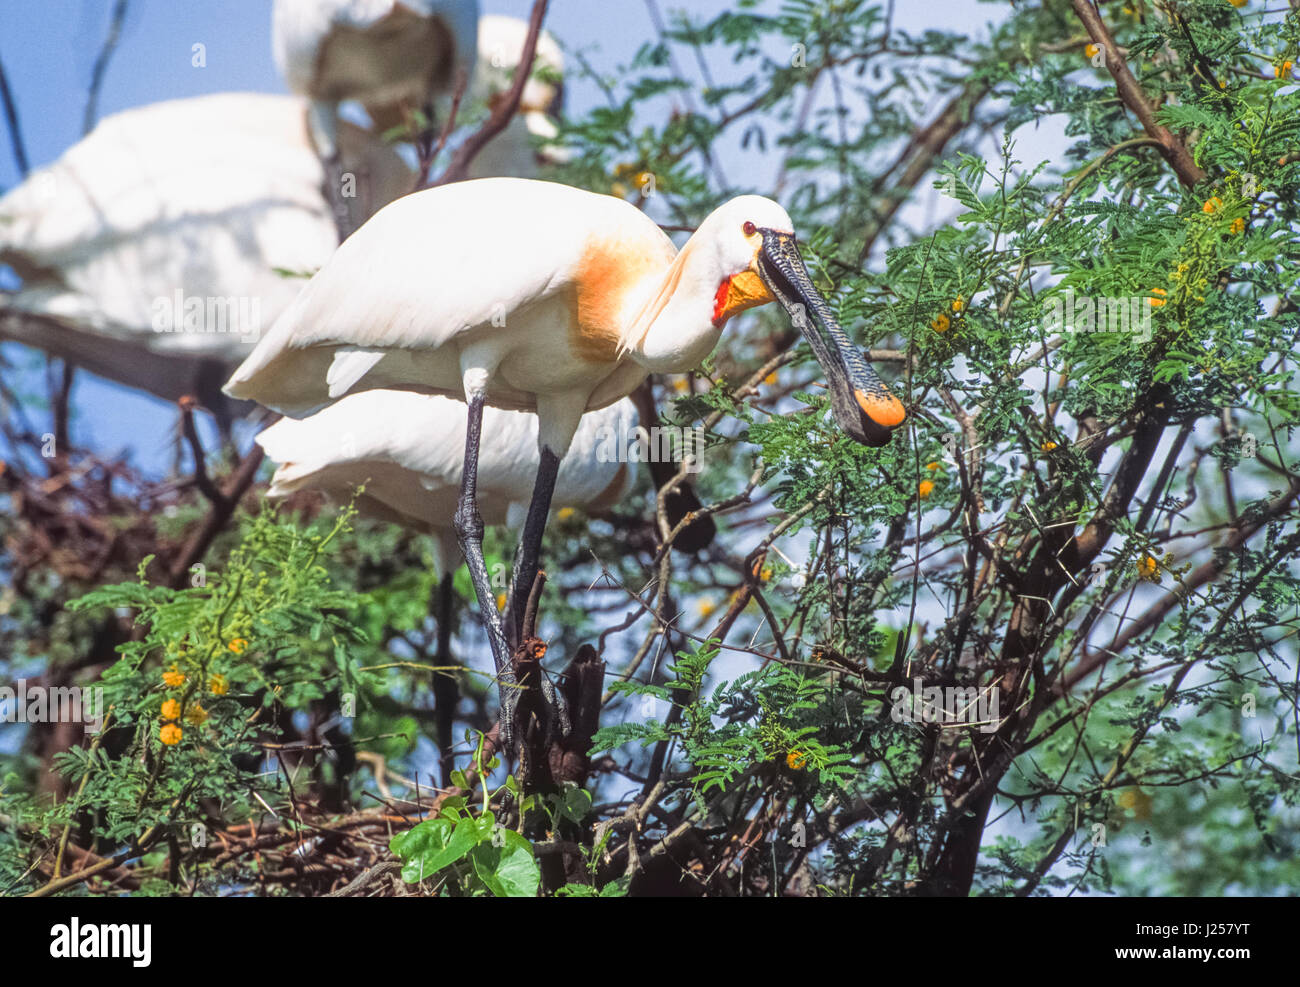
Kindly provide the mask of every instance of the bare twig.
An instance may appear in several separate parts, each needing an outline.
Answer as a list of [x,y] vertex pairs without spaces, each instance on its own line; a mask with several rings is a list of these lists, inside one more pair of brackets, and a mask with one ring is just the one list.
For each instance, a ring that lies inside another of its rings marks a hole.
[[221,492],[221,500],[214,502],[202,526],[194,535],[174,562],[169,574],[169,584],[178,589],[186,583],[190,568],[200,560],[213,540],[229,520],[240,499],[253,483],[264,455],[263,447],[255,444],[236,469],[225,490]]
[[83,136],[90,133],[98,120],[98,102],[106,71],[120,40],[121,31],[127,10],[128,0],[116,0],[111,16],[109,29],[93,66],[92,75],[83,116],[82,131]]
[[25,178],[30,171],[30,167],[16,106],[2,62],[0,62],[0,104],[2,104],[10,139],[11,148],[20,177]]
[[517,111],[524,88],[531,74],[535,55],[537,42],[548,5],[548,0],[534,0],[527,35],[511,89],[492,111],[487,122],[461,145],[447,168],[430,186],[437,186],[465,179],[469,166],[482,148],[503,130]]
[[1153,108],[1145,93],[1125,62],[1109,29],[1092,0],[1072,0],[1073,8],[1095,44],[1101,47],[1105,64],[1115,81],[1118,92],[1125,105],[1136,115],[1147,134],[1158,142],[1161,152],[1185,187],[1191,188],[1206,178],[1206,172],[1197,165],[1186,147],[1166,128],[1156,121]]

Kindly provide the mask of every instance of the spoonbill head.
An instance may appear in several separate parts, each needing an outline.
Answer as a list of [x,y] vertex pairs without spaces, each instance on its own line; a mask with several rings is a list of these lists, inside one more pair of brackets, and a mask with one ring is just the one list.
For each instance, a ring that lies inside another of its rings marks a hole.
[[848,339],[823,296],[816,289],[798,250],[792,221],[781,205],[760,196],[740,196],[718,208],[698,231],[712,237],[722,255],[719,262],[723,274],[715,299],[714,321],[720,325],[737,312],[773,301],[777,301],[804,335],[825,373],[833,412],[840,429],[858,441],[871,446],[883,446],[905,416],[903,406]]
[[275,0],[272,17],[272,46],[275,63],[292,91],[313,100],[313,131],[320,154],[327,159],[335,154],[339,103],[346,100],[361,101],[379,131],[400,125],[408,111],[426,108],[435,97],[453,91],[461,74],[467,79],[474,63],[478,10],[477,0]]

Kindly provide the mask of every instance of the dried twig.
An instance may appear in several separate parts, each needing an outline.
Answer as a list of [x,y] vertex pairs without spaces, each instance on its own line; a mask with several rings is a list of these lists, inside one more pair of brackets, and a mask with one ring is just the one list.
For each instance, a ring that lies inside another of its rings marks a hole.
[[468,172],[468,167],[484,146],[500,133],[508,124],[517,111],[524,87],[531,75],[537,42],[548,5],[548,0],[534,0],[528,32],[511,89],[492,111],[487,121],[461,145],[447,168],[429,187],[433,187],[464,179]]

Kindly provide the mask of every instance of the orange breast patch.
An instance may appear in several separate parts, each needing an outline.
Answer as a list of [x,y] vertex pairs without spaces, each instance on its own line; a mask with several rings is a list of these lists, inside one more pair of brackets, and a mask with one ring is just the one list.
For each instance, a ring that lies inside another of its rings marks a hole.
[[617,241],[592,241],[578,265],[574,285],[573,315],[570,328],[572,346],[577,356],[589,362],[609,364],[617,361],[617,349],[622,330],[621,319],[627,294],[661,266],[655,256],[649,256],[625,243]]

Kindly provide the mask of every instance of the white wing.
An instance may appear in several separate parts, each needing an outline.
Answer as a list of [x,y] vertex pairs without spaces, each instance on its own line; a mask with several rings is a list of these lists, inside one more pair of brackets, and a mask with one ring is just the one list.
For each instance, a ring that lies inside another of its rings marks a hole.
[[[458,354],[431,355],[448,344],[460,347],[488,333],[514,347],[529,344],[529,334],[549,327],[562,332],[570,312],[557,298],[571,292],[584,262],[594,249],[618,249],[665,270],[677,251],[656,224],[628,202],[554,183],[495,177],[443,186],[405,197],[382,210],[340,246],[228,382],[227,394],[254,400],[293,416],[312,412],[342,393],[341,389],[371,357],[353,351],[390,351],[372,385],[462,393]],[[554,356],[537,362],[537,373],[555,369],[564,340],[552,340]],[[541,302],[557,299],[543,319]],[[336,368],[337,351],[348,351]]]

